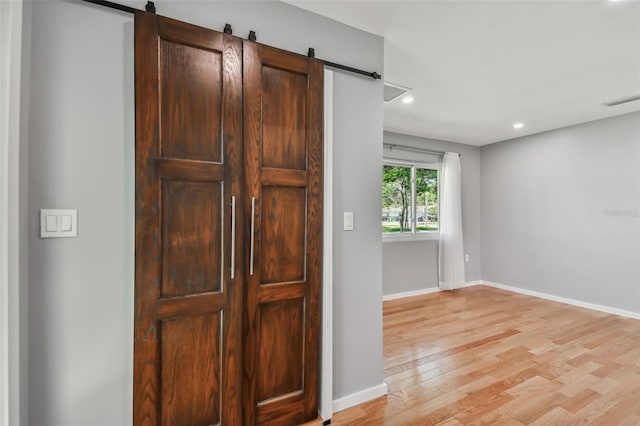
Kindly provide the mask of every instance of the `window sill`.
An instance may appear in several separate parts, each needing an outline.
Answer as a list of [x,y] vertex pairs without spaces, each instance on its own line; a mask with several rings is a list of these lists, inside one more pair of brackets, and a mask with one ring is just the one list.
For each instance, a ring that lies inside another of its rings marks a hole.
[[390,242],[403,242],[420,241],[435,240],[439,240],[439,232],[428,232],[428,233],[412,235],[411,234],[407,235],[408,234],[387,235],[383,234],[382,239],[383,243]]

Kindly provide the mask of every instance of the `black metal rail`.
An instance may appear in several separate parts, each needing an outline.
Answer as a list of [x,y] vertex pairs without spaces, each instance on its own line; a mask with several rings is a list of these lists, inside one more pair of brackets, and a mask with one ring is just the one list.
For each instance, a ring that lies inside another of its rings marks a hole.
[[381,75],[374,71],[370,72],[362,70],[348,66],[332,62],[325,60],[319,59],[324,65],[330,67],[366,76],[373,78],[374,80],[381,79]]
[[[83,1],[94,4],[114,9],[126,12],[133,14],[142,10],[134,8],[128,6],[113,2],[104,0],[83,0]],[[151,3],[153,2],[148,2]]]
[[[381,79],[381,75],[374,71],[372,72],[366,71],[353,67],[325,60],[317,59],[325,65],[325,66],[373,78],[374,80]],[[145,11],[131,7],[117,3],[105,0],[82,0],[82,1],[133,14]],[[146,12],[156,13],[156,10],[154,2],[148,1],[145,8]],[[256,35],[254,31],[251,31],[247,39],[254,42],[256,41]],[[232,30],[230,25],[226,23],[224,30],[225,33],[232,34]],[[315,52],[313,48],[310,48],[308,52],[309,57],[315,58]]]
[[[320,59],[317,59],[321,62],[326,66],[339,69],[350,72],[370,77],[374,79],[380,79],[381,75],[376,72],[370,72],[362,70],[352,67]],[[309,48],[308,53],[309,57],[315,58],[315,52],[314,48]]]

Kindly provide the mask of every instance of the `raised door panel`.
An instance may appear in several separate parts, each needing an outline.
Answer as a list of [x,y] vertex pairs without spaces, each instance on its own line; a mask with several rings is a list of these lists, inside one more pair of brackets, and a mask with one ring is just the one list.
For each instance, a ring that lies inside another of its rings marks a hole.
[[191,25],[145,13],[138,13],[135,24],[136,72],[136,252],[134,374],[134,425],[170,425],[199,426],[221,424],[242,425],[241,396],[241,373],[242,270],[234,260],[242,255],[243,243],[234,239],[234,231],[242,232],[242,215],[233,213],[242,209],[240,170],[242,166],[242,64],[241,43],[232,37]]
[[295,425],[317,417],[319,338],[319,297],[321,268],[322,160],[322,87],[323,71],[321,63],[315,60],[245,41],[243,53],[244,59],[245,209],[253,224],[246,237],[245,245],[252,248],[247,267],[250,272],[246,281],[244,404],[245,424]]
[[222,157],[221,149],[222,103],[222,52],[199,47],[191,46],[165,39],[160,39],[161,93],[161,152],[163,157],[213,161],[220,162]]
[[167,297],[208,292],[217,292],[221,291],[223,251],[222,214],[222,201],[223,185],[219,182],[189,182],[165,179],[162,184],[162,249],[162,264],[163,270],[161,296]]
[[173,318],[161,322],[161,370],[160,375],[162,385],[160,411],[163,426],[170,426],[186,424],[204,426],[221,423],[221,382],[222,358],[220,341],[222,336],[222,318],[220,313],[212,313],[203,315]]
[[261,285],[298,281],[304,281],[305,269],[306,193],[306,188],[263,186],[262,193],[261,234],[260,259],[260,267]]
[[264,66],[262,72],[263,121],[262,130],[262,167],[306,170],[307,138],[307,76],[290,71]]
[[303,392],[303,374],[304,364],[303,360],[304,344],[304,302],[303,298],[281,300],[260,305],[260,326],[259,337],[261,349],[258,363],[262,368],[258,369],[257,386],[257,401],[266,401],[272,398]]

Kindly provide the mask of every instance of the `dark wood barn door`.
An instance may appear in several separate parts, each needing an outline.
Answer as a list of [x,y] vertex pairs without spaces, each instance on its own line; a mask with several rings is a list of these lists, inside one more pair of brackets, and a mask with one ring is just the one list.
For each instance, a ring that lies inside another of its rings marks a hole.
[[242,359],[241,351],[242,291],[242,237],[233,233],[242,229],[242,46],[239,40],[224,34],[149,14],[136,14],[135,48],[136,62],[136,280],[134,364],[134,425],[242,425],[241,395]]
[[322,188],[323,67],[319,61],[242,40],[225,34],[146,13],[136,14],[136,265],[134,371],[134,425],[198,426],[222,425],[294,425],[317,417],[319,367]]
[[245,305],[245,424],[296,424],[317,417],[320,314],[319,298],[321,270],[323,80],[323,67],[318,61],[246,41],[243,46],[244,65],[245,209],[249,221],[245,247],[249,252],[245,274],[247,285]]

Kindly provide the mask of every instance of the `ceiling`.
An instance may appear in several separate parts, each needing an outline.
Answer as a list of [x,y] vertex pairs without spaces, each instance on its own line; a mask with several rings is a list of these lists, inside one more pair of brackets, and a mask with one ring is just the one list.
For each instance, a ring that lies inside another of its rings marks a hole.
[[[355,27],[384,37],[385,54],[383,76],[385,81],[412,88],[413,103],[405,104],[398,100],[384,105],[384,129],[390,131],[474,145],[482,145],[598,119],[640,110],[640,100],[609,108],[603,102],[640,94],[640,0],[566,0],[494,1],[474,0],[425,1],[328,1],[286,0],[291,4]],[[525,125],[518,131],[511,126],[517,121]],[[352,62],[357,66],[357,56]]]

